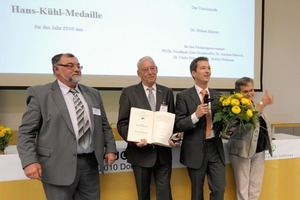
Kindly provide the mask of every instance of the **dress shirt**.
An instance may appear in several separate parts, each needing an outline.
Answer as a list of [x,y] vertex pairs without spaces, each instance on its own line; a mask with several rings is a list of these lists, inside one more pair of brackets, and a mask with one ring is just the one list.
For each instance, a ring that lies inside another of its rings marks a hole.
[[[201,92],[203,89],[196,85],[195,86],[196,90],[200,100],[203,99],[203,94],[202,96]],[[213,128],[212,117],[212,113],[211,115],[211,135],[207,138],[205,139],[209,139],[215,137],[215,134]],[[199,121],[199,118],[197,118],[195,112],[191,115],[191,119],[194,125],[196,123]],[[208,104],[210,112],[211,114],[211,102],[208,103]],[[208,88],[205,88],[205,91],[206,89],[208,95],[210,96],[210,94]],[[203,103],[202,100],[201,103]]]
[[[156,84],[154,83],[154,85],[150,86],[153,88],[153,92],[152,90],[154,97],[155,103],[156,105]],[[150,91],[146,89],[150,88],[149,87],[144,85],[145,84],[142,84],[146,95],[148,97]]]
[[[70,88],[58,80],[58,83],[61,90],[67,106],[72,123],[72,124],[77,141],[78,141],[78,124],[76,115],[75,106],[73,100],[73,95],[70,91],[69,93]],[[81,92],[77,86],[75,88],[78,93],[77,94],[80,99],[81,100],[83,105],[84,105],[86,117],[88,118],[90,125],[90,130],[92,133],[92,127],[90,118],[89,109],[87,103],[84,98]],[[89,153],[93,151],[94,148],[92,144],[86,149],[85,149],[79,145],[77,145],[77,150],[79,154],[85,153]]]

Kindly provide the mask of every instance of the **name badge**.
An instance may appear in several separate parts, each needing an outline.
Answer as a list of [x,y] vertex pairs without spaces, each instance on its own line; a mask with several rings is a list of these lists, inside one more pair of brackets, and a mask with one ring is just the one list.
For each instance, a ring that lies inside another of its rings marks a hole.
[[92,108],[92,111],[94,115],[96,115],[101,116],[101,112],[100,109],[96,108]]
[[160,110],[160,111],[165,112],[169,111],[168,110],[168,104],[167,106],[164,102],[162,105],[161,103]]

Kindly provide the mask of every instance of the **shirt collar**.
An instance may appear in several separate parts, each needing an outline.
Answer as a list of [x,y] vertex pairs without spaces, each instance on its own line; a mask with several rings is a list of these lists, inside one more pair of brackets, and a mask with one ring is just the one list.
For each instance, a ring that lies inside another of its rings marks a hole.
[[[149,88],[149,87],[143,84],[142,84],[145,91]],[[155,92],[156,90],[156,84],[155,82],[153,86],[152,84],[152,88],[154,89]]]
[[196,85],[195,84],[195,88],[198,94],[203,90],[206,90],[207,92],[207,94],[209,94],[209,90],[208,87],[204,89]]
[[[58,83],[58,84],[63,94],[67,94],[71,88],[60,81],[58,80],[57,79]],[[81,93],[78,87],[78,86],[77,84],[75,88],[78,93]]]

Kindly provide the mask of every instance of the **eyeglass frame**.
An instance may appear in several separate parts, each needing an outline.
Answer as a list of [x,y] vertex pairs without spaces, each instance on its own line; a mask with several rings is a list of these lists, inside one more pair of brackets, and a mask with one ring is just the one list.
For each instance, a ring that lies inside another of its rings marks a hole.
[[66,64],[55,64],[58,66],[66,67],[67,69],[71,69],[70,70],[75,68],[76,67],[81,70],[83,69],[83,66],[79,65],[75,65],[70,63]]
[[150,66],[152,67],[148,67],[137,69],[143,73],[147,73],[150,69],[151,72],[155,72],[157,70],[157,66]]

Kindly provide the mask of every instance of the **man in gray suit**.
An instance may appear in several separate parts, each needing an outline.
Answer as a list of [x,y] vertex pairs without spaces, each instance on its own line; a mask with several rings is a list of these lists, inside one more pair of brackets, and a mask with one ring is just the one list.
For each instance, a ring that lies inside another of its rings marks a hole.
[[[225,159],[222,141],[219,136],[221,127],[220,124],[212,124],[213,110],[213,103],[218,101],[219,93],[215,90],[208,88],[208,83],[211,76],[211,68],[207,57],[198,57],[191,62],[190,67],[190,72],[195,82],[195,86],[178,93],[176,97],[176,128],[180,131],[184,132],[182,144],[181,148],[180,161],[183,165],[187,166],[188,173],[191,181],[192,189],[192,200],[204,200],[203,186],[206,174],[207,176],[208,183],[211,191],[210,196],[210,200],[223,200],[225,188]],[[206,98],[209,101],[205,101],[205,94],[209,95]],[[211,103],[209,99],[215,99]]]
[[117,127],[120,134],[124,140],[128,143],[126,151],[127,155],[127,160],[132,166],[135,178],[138,196],[138,200],[150,200],[150,185],[152,172],[154,175],[156,186],[156,194],[157,200],[172,200],[170,182],[172,165],[172,157],[171,148],[148,144],[146,140],[144,139],[139,142],[128,142],[127,140],[130,111],[131,107],[141,108],[143,109],[152,110],[147,97],[151,91],[147,88],[153,88],[155,103],[153,110],[159,111],[161,107],[165,108],[169,112],[175,113],[173,93],[171,89],[156,83],[158,69],[155,63],[151,57],[146,56],[139,60],[137,66],[138,68],[137,73],[141,80],[139,84],[134,85],[124,88],[120,97],[119,115]]
[[37,179],[42,181],[45,193],[48,200],[100,200],[100,188],[99,169],[103,172],[103,161],[104,157],[108,164],[112,164],[115,160],[116,147],[114,138],[108,122],[100,94],[97,90],[77,83],[81,80],[81,71],[82,67],[74,55],[68,53],[55,55],[52,59],[52,66],[53,72],[57,79],[52,83],[27,88],[27,108],[18,131],[18,142],[17,147],[25,175],[31,179]]

